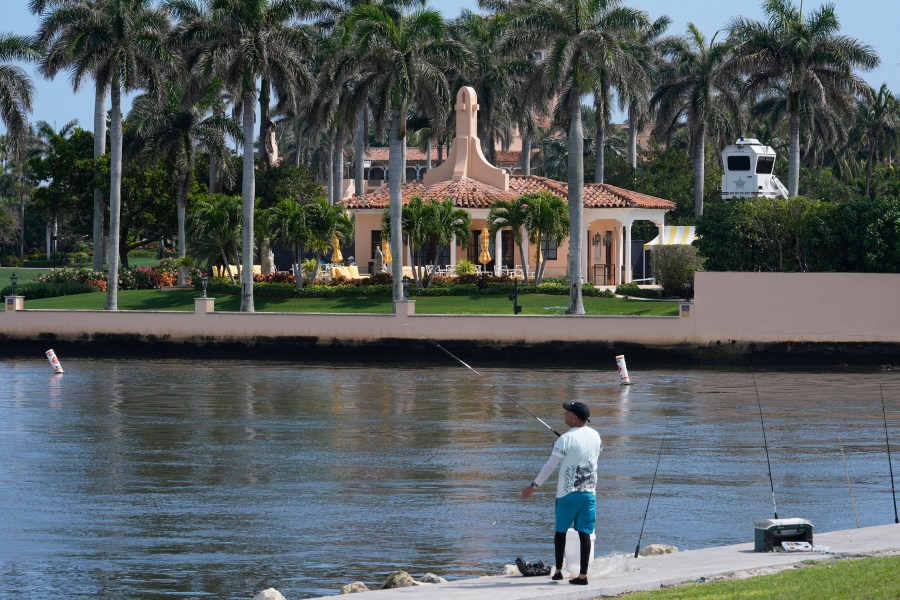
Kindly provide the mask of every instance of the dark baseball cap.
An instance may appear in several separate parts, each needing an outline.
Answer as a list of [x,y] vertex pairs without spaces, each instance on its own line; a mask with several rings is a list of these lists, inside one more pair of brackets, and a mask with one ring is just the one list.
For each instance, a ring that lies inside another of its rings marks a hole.
[[590,412],[588,406],[581,402],[573,402],[571,403],[563,403],[562,406],[565,410],[572,413],[581,420],[586,422],[590,422]]

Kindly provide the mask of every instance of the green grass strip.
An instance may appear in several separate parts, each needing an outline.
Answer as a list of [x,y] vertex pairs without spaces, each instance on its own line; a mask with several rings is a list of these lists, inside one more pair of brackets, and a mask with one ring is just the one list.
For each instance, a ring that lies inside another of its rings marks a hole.
[[34,268],[12,267],[0,267],[0,289],[12,284],[10,278],[15,273],[17,277],[17,283],[20,285],[30,282],[37,281],[40,276],[51,271],[49,268]]
[[[256,297],[254,302],[257,312],[336,313],[358,313],[389,314],[393,312],[393,303],[387,298],[270,298]],[[439,296],[416,298],[416,314],[512,314],[512,303],[504,296]],[[118,310],[165,311],[193,311],[197,292],[190,290],[123,290],[118,293]],[[584,302],[586,314],[593,315],[644,316],[677,316],[679,308],[679,302],[652,302],[615,298],[586,298]],[[104,310],[106,294],[102,292],[26,301],[26,309],[93,310]],[[568,304],[568,297],[536,294],[519,296],[519,302],[523,309],[522,315],[563,315]],[[222,296],[215,301],[216,311],[240,311],[240,298],[236,296]]]
[[743,579],[725,580],[699,584],[693,583],[678,587],[648,592],[628,594],[620,597],[629,600],[738,600],[744,599],[763,600],[812,600],[835,599],[872,600],[895,600],[900,597],[900,556],[858,559],[832,560],[822,563],[801,563],[802,568],[796,568],[775,574],[757,576]]

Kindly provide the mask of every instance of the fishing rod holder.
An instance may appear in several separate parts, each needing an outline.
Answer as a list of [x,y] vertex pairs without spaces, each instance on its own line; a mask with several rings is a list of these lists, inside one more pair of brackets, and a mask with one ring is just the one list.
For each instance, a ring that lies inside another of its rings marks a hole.
[[514,288],[513,293],[508,295],[508,299],[513,302],[514,315],[518,314],[522,312],[522,307],[518,303],[518,295],[519,291],[517,278],[514,282]]

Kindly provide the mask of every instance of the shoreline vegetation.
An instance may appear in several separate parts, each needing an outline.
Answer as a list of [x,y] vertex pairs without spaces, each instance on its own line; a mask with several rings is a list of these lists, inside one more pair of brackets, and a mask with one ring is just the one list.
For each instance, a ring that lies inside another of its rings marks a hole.
[[659,590],[623,594],[617,597],[627,600],[732,600],[756,598],[781,598],[795,600],[844,599],[893,600],[900,597],[900,580],[896,575],[900,567],[900,554],[862,557],[854,556],[821,562],[808,561],[786,566],[777,572],[772,570],[740,572],[696,582],[690,582]]

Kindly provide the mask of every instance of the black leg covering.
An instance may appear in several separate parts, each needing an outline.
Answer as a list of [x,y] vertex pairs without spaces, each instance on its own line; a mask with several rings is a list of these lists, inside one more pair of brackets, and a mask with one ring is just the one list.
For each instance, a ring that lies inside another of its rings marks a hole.
[[554,541],[556,568],[561,571],[563,562],[566,542],[566,533],[555,532]]
[[578,532],[580,544],[580,575],[587,575],[589,561],[591,548],[591,542],[589,534]]

